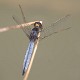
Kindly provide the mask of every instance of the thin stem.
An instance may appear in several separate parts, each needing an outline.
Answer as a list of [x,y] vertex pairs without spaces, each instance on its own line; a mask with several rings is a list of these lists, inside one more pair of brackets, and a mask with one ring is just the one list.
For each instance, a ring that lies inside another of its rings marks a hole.
[[33,21],[35,22],[31,22],[18,25],[9,27],[8,25],[8,27],[0,28],[0,32],[4,32],[12,29],[18,29],[23,27],[23,28],[31,25],[35,23],[36,22],[41,22],[39,21]]

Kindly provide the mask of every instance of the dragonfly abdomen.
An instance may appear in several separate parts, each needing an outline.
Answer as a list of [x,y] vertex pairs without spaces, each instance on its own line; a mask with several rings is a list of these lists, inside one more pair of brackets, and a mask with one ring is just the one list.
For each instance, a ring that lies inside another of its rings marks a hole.
[[24,75],[24,74],[28,68],[32,55],[34,46],[34,42],[32,41],[30,41],[28,48],[26,52],[25,58],[24,59],[23,70],[22,75]]

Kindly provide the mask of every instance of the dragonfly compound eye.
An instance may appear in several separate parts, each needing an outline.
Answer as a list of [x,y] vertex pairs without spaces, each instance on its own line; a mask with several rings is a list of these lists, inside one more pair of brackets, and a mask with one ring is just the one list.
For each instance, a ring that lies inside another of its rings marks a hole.
[[39,22],[35,22],[34,25],[34,27],[38,27],[42,29],[42,24]]

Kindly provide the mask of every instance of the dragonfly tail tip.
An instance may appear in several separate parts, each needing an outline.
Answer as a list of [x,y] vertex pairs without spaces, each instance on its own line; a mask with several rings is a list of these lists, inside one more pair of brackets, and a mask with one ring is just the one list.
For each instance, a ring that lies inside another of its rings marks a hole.
[[25,71],[23,69],[22,76],[25,74]]

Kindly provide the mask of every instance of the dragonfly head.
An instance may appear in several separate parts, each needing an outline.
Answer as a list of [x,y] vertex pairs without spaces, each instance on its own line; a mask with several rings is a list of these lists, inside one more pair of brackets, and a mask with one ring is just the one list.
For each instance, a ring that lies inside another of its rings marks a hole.
[[42,28],[42,21],[38,22],[36,22],[34,23],[34,27],[37,27],[42,30],[43,26]]

